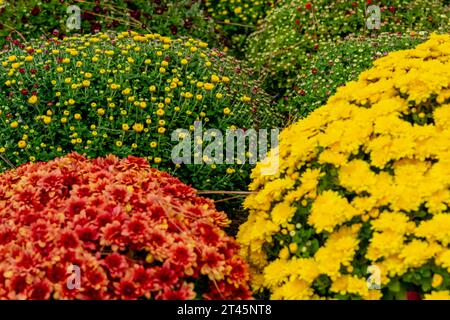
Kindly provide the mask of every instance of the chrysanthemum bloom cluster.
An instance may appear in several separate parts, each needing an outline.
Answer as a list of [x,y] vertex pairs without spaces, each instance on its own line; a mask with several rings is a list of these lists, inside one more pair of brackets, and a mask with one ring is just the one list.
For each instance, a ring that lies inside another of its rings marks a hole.
[[327,43],[321,46],[317,52],[297,75],[295,79],[287,79],[289,89],[283,99],[280,100],[280,107],[286,110],[290,114],[290,118],[297,119],[304,117],[317,108],[325,104],[329,97],[333,95],[339,87],[352,80],[356,80],[361,72],[372,67],[374,61],[386,55],[390,52],[405,49],[409,49],[414,47],[427,39],[427,33],[422,33],[418,34],[411,31],[411,34],[393,34],[385,33],[375,36],[350,36],[336,43]]
[[[248,59],[257,67],[266,69],[268,73],[267,80],[269,85],[286,89],[286,75],[293,76],[305,65],[323,43],[329,41],[334,42],[349,34],[365,34],[385,32],[423,31],[430,30],[434,31],[443,30],[448,31],[450,23],[450,10],[449,5],[437,0],[420,0],[416,1],[402,0],[383,1],[371,0],[364,1],[342,0],[331,1],[325,0],[312,1],[304,0],[289,1],[275,9],[266,17],[265,21],[257,31],[250,37],[246,54]],[[373,5],[379,6],[381,11],[381,21],[380,30],[373,29],[369,30],[366,22],[370,15],[366,13],[367,7]]]
[[[23,36],[28,40],[41,37],[70,35],[71,32],[80,33],[94,33],[107,30],[125,31],[131,29],[136,31],[141,30],[156,32],[166,35],[186,35],[213,42],[217,39],[211,20],[205,18],[198,1],[186,0],[161,0],[157,1],[139,0],[130,1],[124,0],[82,1],[52,0],[29,0],[25,1],[3,0],[0,4],[0,48],[4,45],[8,37],[21,41]],[[67,23],[69,17],[75,17],[78,12],[74,10],[68,12],[69,7],[75,5],[80,9],[80,29],[68,30]]]
[[169,175],[151,168],[145,159],[131,157],[121,160],[114,156],[87,160],[76,153],[47,163],[28,164],[0,175],[0,299],[134,299],[138,298],[159,299],[248,299],[251,295],[248,286],[249,276],[245,262],[238,256],[238,246],[234,239],[227,236],[223,230],[228,222],[226,215],[216,210],[212,201],[197,196],[195,191]]
[[259,164],[253,172],[254,180],[249,189],[257,191],[246,199],[246,205],[250,210],[249,220],[241,227],[238,237],[244,255],[258,274],[255,280],[255,288],[267,288],[274,299],[358,298],[369,299],[404,297],[406,290],[424,294],[428,298],[450,298],[450,101],[450,35],[432,35],[430,39],[414,49],[394,52],[376,61],[373,68],[362,73],[357,81],[353,81],[338,90],[328,103],[281,133],[279,149],[270,157],[280,156],[280,170],[276,176],[261,176]]
[[[215,50],[209,50],[206,43],[191,39],[173,39],[155,34],[140,35],[134,32],[125,32],[118,35],[97,34],[66,38],[62,41],[54,39],[21,49],[16,47],[0,55],[0,90],[5,93],[0,96],[0,170],[31,161],[39,160],[46,161],[73,151],[93,157],[104,156],[111,153],[121,157],[132,155],[148,158],[154,165],[170,171],[177,170],[177,176],[199,188],[228,188],[232,186],[241,186],[249,174],[247,168],[240,165],[189,165],[179,169],[172,162],[172,149],[179,142],[172,138],[172,133],[178,129],[194,131],[194,123],[201,120],[204,130],[215,128],[224,132],[228,129],[269,128],[280,120],[271,109],[269,97],[251,79],[247,71],[234,60]],[[213,175],[221,179],[210,179]]]

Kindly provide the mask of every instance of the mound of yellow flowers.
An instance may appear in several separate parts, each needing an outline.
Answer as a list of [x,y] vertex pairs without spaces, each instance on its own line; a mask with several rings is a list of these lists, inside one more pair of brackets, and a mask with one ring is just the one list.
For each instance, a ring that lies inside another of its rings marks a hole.
[[238,240],[243,247],[242,252],[257,273],[253,286],[271,293],[271,299],[381,299],[404,298],[406,292],[416,292],[424,298],[450,298],[450,142],[450,35],[433,35],[430,40],[411,50],[397,51],[377,61],[373,68],[361,74],[358,81],[353,81],[338,90],[328,103],[281,133],[279,147],[271,154],[269,160],[279,156],[279,172],[273,176],[261,175],[262,164],[256,167],[250,187],[255,193],[246,199],[246,206],[250,211],[249,219],[240,229]]

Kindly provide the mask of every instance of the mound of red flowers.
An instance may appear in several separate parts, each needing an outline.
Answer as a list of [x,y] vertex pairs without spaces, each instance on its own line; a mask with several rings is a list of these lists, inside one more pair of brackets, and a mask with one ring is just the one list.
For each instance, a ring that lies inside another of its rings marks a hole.
[[226,235],[223,229],[229,222],[225,214],[216,210],[212,201],[197,196],[195,190],[183,184],[168,174],[152,169],[144,159],[131,157],[122,160],[113,156],[89,160],[77,154],[73,154],[47,163],[28,164],[0,175],[0,299],[200,299],[246,299],[251,297],[247,265],[238,255],[238,246],[233,238]]

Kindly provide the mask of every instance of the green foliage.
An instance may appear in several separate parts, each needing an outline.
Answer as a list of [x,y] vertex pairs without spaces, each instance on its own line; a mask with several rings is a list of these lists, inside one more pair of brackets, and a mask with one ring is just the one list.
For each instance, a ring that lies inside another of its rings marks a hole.
[[[217,38],[214,32],[211,19],[206,19],[199,1],[183,0],[178,1],[162,0],[158,1],[138,0],[115,0],[87,1],[77,0],[73,1],[61,0],[4,0],[3,9],[0,9],[0,46],[5,43],[5,38],[9,35],[20,40],[57,35],[62,36],[66,34],[70,35],[76,32],[83,33],[92,33],[109,30],[126,31],[131,29],[137,31],[159,33],[163,35],[185,35],[204,40],[214,44]],[[67,8],[72,5],[77,5],[81,10],[81,29],[72,31],[66,29],[66,22],[71,14],[67,12]]]
[[216,24],[216,28],[221,34],[225,46],[234,49],[238,52],[243,49],[247,36],[256,29],[257,26],[262,22],[265,17],[276,5],[277,1],[247,0],[205,0],[204,3],[207,14],[213,18]]
[[361,72],[370,68],[377,59],[384,56],[390,52],[400,50],[412,48],[418,44],[426,40],[426,35],[422,34],[413,36],[409,35],[389,34],[385,33],[378,36],[370,37],[358,36],[360,37],[350,36],[343,40],[336,43],[326,43],[318,48],[317,52],[291,82],[292,89],[288,90],[284,99],[280,101],[280,108],[289,113],[291,118],[295,120],[304,117],[317,108],[325,104],[329,97],[333,95],[339,87],[344,85],[349,81],[356,80]]
[[[402,0],[378,1],[322,0],[309,2],[305,0],[293,0],[275,9],[270,13],[257,31],[249,37],[246,56],[252,64],[265,73],[267,86],[275,90],[288,88],[291,83],[285,79],[295,78],[296,74],[306,66],[310,65],[310,61],[324,42],[335,42],[350,34],[364,35],[377,34],[383,32],[425,31],[429,30],[438,31],[448,30],[450,23],[450,11],[448,6],[437,0],[420,0],[416,1]],[[368,16],[366,16],[367,2],[381,7],[381,30],[368,30],[366,23]]]

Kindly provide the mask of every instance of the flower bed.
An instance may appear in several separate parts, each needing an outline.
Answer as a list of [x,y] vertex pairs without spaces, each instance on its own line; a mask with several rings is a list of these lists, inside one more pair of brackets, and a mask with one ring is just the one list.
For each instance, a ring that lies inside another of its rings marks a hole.
[[[350,34],[376,34],[380,32],[433,31],[448,31],[450,23],[450,7],[441,1],[433,0],[424,0],[412,1],[406,0],[378,1],[374,0],[364,1],[339,0],[335,1],[321,0],[317,1],[296,0],[288,2],[272,11],[258,30],[249,38],[246,56],[255,67],[264,69],[267,82],[267,86],[274,89],[285,88],[288,83],[285,78],[293,78],[304,65],[308,65],[311,58],[324,42],[334,42]],[[368,30],[366,22],[366,8],[370,5],[376,5],[380,7],[381,13],[381,21],[380,30]]]
[[386,55],[390,52],[399,50],[412,48],[427,39],[427,34],[413,34],[412,35],[406,34],[382,34],[378,36],[371,37],[357,36],[350,36],[343,40],[336,43],[327,43],[321,46],[317,52],[297,75],[295,79],[287,79],[290,84],[286,85],[289,89],[283,99],[281,99],[279,107],[290,115],[290,119],[298,119],[304,117],[317,108],[325,104],[330,96],[334,94],[339,87],[345,85],[346,82],[356,80],[361,72],[370,68],[376,60]]
[[[195,191],[169,175],[151,168],[145,159],[131,157],[121,160],[113,156],[89,160],[75,154],[46,163],[28,164],[0,175],[0,299],[199,299],[248,299],[251,295],[248,286],[249,276],[246,265],[237,254],[238,247],[235,241],[224,233],[223,229],[229,222],[225,214],[215,210],[213,202],[197,196]],[[73,270],[79,270],[79,285],[70,278]]]
[[362,73],[357,81],[351,81],[328,100],[327,104],[282,132],[278,152],[274,152],[270,157],[280,156],[280,170],[276,176],[260,176],[260,165],[255,168],[250,189],[257,192],[248,197],[245,204],[250,210],[249,220],[241,227],[238,237],[242,250],[255,272],[255,289],[262,288],[269,290],[273,299],[316,299],[320,298],[355,299],[404,298],[407,291],[418,292],[428,298],[450,298],[447,290],[450,284],[450,251],[449,247],[450,221],[450,35],[432,35],[428,41],[411,50],[393,52],[375,62],[373,68]]
[[224,132],[228,129],[270,128],[282,120],[272,108],[270,99],[251,78],[248,70],[237,61],[216,50],[209,50],[206,43],[190,39],[172,39],[155,34],[140,35],[134,32],[125,32],[117,35],[100,34],[66,38],[62,41],[52,39],[47,42],[37,42],[33,46],[15,47],[0,55],[0,90],[7,93],[0,96],[0,137],[0,171],[31,161],[47,161],[74,151],[91,157],[104,156],[111,153],[121,157],[132,155],[148,158],[154,166],[173,172],[187,183],[193,184],[197,189],[217,189],[244,188],[249,174],[249,166],[245,164],[199,164],[175,165],[172,160],[172,148],[179,143],[171,137],[177,129],[194,131],[194,123],[201,120],[204,132],[211,127]]

